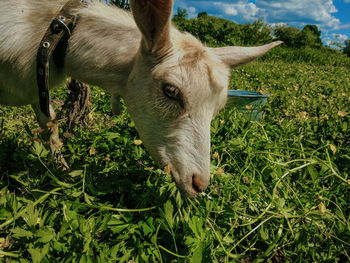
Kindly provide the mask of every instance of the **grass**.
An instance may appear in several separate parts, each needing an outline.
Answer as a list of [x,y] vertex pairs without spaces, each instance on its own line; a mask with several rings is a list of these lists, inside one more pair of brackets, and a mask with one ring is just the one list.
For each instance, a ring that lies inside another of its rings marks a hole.
[[338,50],[332,49],[325,47],[321,47],[317,49],[306,47],[304,48],[275,48],[265,55],[262,60],[266,61],[277,60],[282,60],[289,63],[301,62],[305,64],[323,66],[332,66],[350,68],[350,62],[349,58],[345,54]]
[[[64,154],[73,170],[65,173],[59,171],[50,161],[49,153],[43,145],[33,139],[29,131],[36,127],[33,115],[28,107],[18,108],[0,106],[0,262],[245,262],[350,262],[350,122],[350,89],[349,68],[344,63],[325,65],[310,61],[277,60],[271,57],[233,71],[231,87],[235,89],[259,90],[271,94],[262,122],[251,122],[233,109],[224,110],[212,123],[212,181],[205,194],[195,199],[183,198],[169,176],[156,167],[140,143],[133,123],[125,112],[120,117],[112,117],[107,94],[97,88],[93,89],[93,109],[88,127],[81,126],[65,139]],[[64,100],[64,89],[56,91],[55,99]]]

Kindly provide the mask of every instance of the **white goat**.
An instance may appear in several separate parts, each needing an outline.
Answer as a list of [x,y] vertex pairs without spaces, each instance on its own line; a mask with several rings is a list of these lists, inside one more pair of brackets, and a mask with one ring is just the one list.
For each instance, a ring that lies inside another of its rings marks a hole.
[[[171,24],[173,0],[131,0],[133,15],[120,9],[93,0],[88,6],[74,11],[80,18],[68,44],[64,69],[58,69],[52,62],[50,73],[50,87],[59,86],[68,76],[89,84],[100,86],[112,94],[112,106],[114,114],[119,112],[119,99],[123,98],[134,121],[140,136],[151,155],[160,165],[169,165],[177,185],[189,195],[195,195],[206,189],[210,176],[210,123],[215,114],[225,105],[230,69],[236,66],[250,62],[282,42],[276,42],[260,47],[238,47],[208,48],[190,34],[178,32]],[[53,150],[59,150],[60,146],[57,126],[54,121],[55,114],[51,106],[51,118],[47,118],[40,110],[36,77],[36,53],[40,42],[50,24],[67,0],[0,0],[0,104],[17,106],[31,104],[42,128],[49,126],[51,133],[50,143]]]

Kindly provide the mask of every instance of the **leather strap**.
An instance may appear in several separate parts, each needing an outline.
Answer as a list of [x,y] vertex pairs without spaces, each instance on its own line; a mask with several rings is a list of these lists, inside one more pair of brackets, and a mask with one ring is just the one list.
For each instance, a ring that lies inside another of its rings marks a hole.
[[68,45],[68,41],[78,20],[77,16],[73,14],[70,14],[71,10],[86,6],[87,2],[83,0],[69,0],[63,7],[54,19],[53,19],[40,44],[37,53],[37,83],[39,94],[40,110],[48,117],[50,117],[50,112],[49,107],[50,103],[49,88],[49,63],[52,55],[55,65],[58,67],[63,67],[66,50]]

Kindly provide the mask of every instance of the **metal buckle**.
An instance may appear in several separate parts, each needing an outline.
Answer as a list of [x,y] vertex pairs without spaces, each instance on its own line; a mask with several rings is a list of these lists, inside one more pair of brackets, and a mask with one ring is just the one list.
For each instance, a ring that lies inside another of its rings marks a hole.
[[52,22],[51,27],[52,32],[57,33],[58,29],[59,31],[61,30],[65,31],[65,32],[70,38],[71,34],[71,31],[67,25],[65,24],[63,20],[59,18],[55,18]]

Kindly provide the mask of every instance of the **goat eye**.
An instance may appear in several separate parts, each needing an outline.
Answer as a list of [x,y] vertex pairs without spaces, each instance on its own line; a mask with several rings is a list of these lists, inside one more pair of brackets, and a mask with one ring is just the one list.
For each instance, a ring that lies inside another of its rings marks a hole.
[[182,105],[183,105],[182,99],[182,95],[180,91],[177,87],[170,85],[164,85],[163,90],[164,93],[167,98],[174,100],[178,102]]

